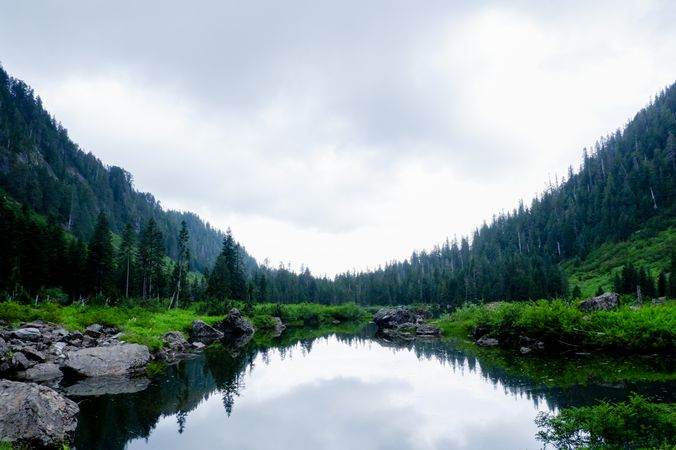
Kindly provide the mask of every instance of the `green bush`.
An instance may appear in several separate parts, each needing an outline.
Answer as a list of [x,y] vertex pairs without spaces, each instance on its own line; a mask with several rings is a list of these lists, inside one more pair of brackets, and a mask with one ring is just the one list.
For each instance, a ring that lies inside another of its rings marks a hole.
[[628,401],[616,403],[603,402],[596,406],[564,409],[557,415],[546,413],[540,413],[535,421],[542,430],[537,433],[537,438],[547,444],[552,444],[559,449],[588,448],[620,449],[629,448],[673,448],[676,444],[676,403],[651,403],[649,399],[633,393]]
[[576,345],[639,351],[667,351],[676,347],[676,302],[671,301],[662,305],[647,305],[637,308],[626,305],[614,310],[585,313],[561,300],[542,300],[535,302],[522,302],[494,304],[481,306],[475,305],[466,305],[449,315],[444,316],[434,323],[446,332],[460,334],[465,334],[474,326],[486,327],[491,335],[505,341],[516,340],[521,334],[550,343],[563,342]]

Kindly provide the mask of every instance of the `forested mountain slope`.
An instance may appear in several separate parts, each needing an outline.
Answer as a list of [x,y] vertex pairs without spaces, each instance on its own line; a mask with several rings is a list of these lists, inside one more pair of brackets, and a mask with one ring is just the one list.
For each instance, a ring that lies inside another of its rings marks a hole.
[[[224,234],[207,223],[191,212],[164,211],[152,194],[139,192],[134,189],[132,175],[120,167],[106,166],[91,153],[86,153],[70,140],[66,129],[43,108],[41,100],[24,82],[10,77],[0,66],[0,189],[33,210],[46,216],[53,216],[75,235],[86,240],[90,239],[100,210],[106,213],[112,231],[121,234],[127,224],[133,224],[137,233],[152,216],[165,237],[168,255],[175,259],[178,249],[177,237],[182,221],[186,222],[189,232],[193,269],[203,271],[211,268],[221,249]],[[246,261],[251,271],[256,263],[247,256]]]
[[[315,280],[306,274],[270,273],[265,279],[268,288],[285,301],[285,292],[294,292],[294,296],[325,302],[352,300],[368,304],[397,304],[414,302],[460,304],[472,300],[531,299],[564,295],[575,286],[569,286],[566,274],[571,274],[589,292],[588,284],[597,281],[607,289],[613,288],[611,281],[618,265],[644,263],[653,271],[652,277],[657,277],[657,271],[665,271],[674,240],[664,238],[645,250],[654,253],[646,259],[630,251],[603,266],[608,273],[598,273],[602,269],[584,264],[589,256],[592,265],[603,255],[631,237],[634,242],[631,248],[647,248],[639,242],[672,226],[676,210],[676,85],[672,85],[658,95],[623,128],[600,140],[592,150],[584,149],[581,167],[576,171],[571,167],[566,177],[533,200],[530,206],[520,205],[516,210],[495,217],[492,222],[478,227],[471,237],[463,237],[460,241],[446,242],[430,251],[415,252],[407,261],[390,263],[372,272],[340,274],[332,284],[329,280]],[[587,275],[579,270],[581,266],[595,273]]]

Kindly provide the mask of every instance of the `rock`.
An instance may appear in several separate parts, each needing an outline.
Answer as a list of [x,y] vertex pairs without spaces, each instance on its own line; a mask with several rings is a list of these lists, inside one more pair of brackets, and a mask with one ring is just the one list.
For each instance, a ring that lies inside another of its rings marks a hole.
[[57,328],[52,331],[52,334],[56,340],[60,341],[68,337],[70,333],[63,328]]
[[4,339],[0,337],[0,358],[3,358],[6,353],[8,352],[9,348],[9,347]]
[[43,362],[47,361],[45,355],[34,348],[30,346],[22,347],[19,351],[25,355],[28,358],[35,361],[39,362]]
[[65,356],[64,353],[65,348],[66,350],[67,344],[64,342],[57,342],[52,345],[52,346],[50,350],[52,354],[58,357],[63,356]]
[[529,353],[533,350],[529,347],[524,346],[520,348],[520,353],[524,355]]
[[193,342],[192,345],[195,349],[200,350],[204,349],[207,346],[201,342]]
[[67,358],[64,364],[64,372],[72,373],[81,376],[89,377],[98,376],[123,375],[136,372],[144,369],[150,359],[150,354],[147,347],[137,344],[122,344],[105,347],[101,347],[85,348],[67,353]]
[[235,337],[252,335],[255,331],[255,329],[247,319],[243,317],[238,309],[232,308],[229,314],[225,317],[223,321],[218,324],[216,328],[224,334],[224,337]]
[[286,328],[281,319],[282,318],[276,317],[272,317],[275,322],[273,335],[278,336],[282,334],[282,333]]
[[39,329],[34,327],[27,327],[25,328],[21,328],[13,331],[13,335],[17,338],[24,341],[38,341],[41,339],[42,335]]
[[581,302],[579,306],[579,309],[585,312],[588,312],[604,310],[610,310],[615,308],[619,306],[619,295],[616,293],[605,293],[598,296],[588,298]]
[[416,335],[429,336],[433,336],[440,335],[443,331],[439,328],[427,323],[417,323],[415,329]]
[[476,344],[480,346],[489,347],[497,346],[499,345],[499,341],[497,339],[488,337],[489,336],[484,336],[482,337],[476,341]]
[[80,331],[76,330],[71,333],[65,338],[63,339],[69,344],[78,346],[81,345],[83,337],[82,333]]
[[391,328],[408,323],[413,323],[417,322],[417,316],[411,311],[403,307],[388,307],[378,310],[376,313],[373,320],[380,329]]
[[482,326],[476,326],[472,328],[472,336],[475,340],[478,339],[486,334],[490,331],[488,327]]
[[12,442],[17,446],[40,447],[60,446],[70,441],[77,424],[76,416],[79,411],[77,404],[59,394],[52,389],[32,383],[24,383],[0,380],[0,440]]
[[117,376],[104,376],[98,377],[88,378],[80,380],[63,388],[65,394],[69,396],[96,396],[105,395],[128,394],[140,392],[148,388],[150,381],[147,377],[143,376],[139,377]]
[[164,334],[162,338],[164,346],[156,356],[159,359],[167,361],[171,361],[184,358],[190,356],[187,352],[193,347],[186,341],[182,333],[175,331],[171,331]]
[[193,320],[191,329],[189,333],[190,337],[193,341],[200,342],[208,344],[223,337],[223,333],[200,320]]
[[11,365],[17,370],[24,370],[29,368],[36,364],[32,361],[31,361],[21,352],[17,352],[12,355]]
[[186,340],[183,335],[183,334],[177,331],[172,331],[165,333],[162,337],[163,341],[167,347],[175,351],[183,351],[189,349],[190,345]]
[[97,339],[101,337],[103,333],[103,326],[99,324],[92,324],[86,328],[84,332],[85,336],[89,336],[95,339]]
[[57,364],[51,363],[40,363],[24,371],[18,373],[17,377],[24,380],[33,381],[44,381],[62,377],[63,375]]
[[95,338],[89,335],[85,335],[82,340],[82,346],[90,348],[91,347],[96,347],[98,344],[98,340]]

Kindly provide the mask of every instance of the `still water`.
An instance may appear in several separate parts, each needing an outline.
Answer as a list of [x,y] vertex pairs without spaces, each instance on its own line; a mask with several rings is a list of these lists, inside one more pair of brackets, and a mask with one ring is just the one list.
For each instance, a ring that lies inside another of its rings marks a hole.
[[535,449],[543,447],[535,438],[537,429],[533,421],[538,412],[593,402],[595,398],[625,398],[631,390],[664,397],[674,396],[674,382],[632,383],[590,383],[565,387],[549,386],[492,366],[461,350],[451,341],[433,341],[399,344],[376,338],[370,328],[357,333],[337,334],[307,339],[284,338],[269,345],[251,344],[245,349],[231,350],[218,346],[210,348],[197,357],[172,366],[149,383],[135,383],[145,389],[138,392],[76,398],[81,408],[75,446],[79,449],[386,449]]

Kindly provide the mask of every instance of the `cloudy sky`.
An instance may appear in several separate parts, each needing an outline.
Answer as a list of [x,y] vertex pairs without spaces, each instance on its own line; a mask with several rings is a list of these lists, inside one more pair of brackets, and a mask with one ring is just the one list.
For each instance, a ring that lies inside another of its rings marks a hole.
[[531,198],[570,166],[578,167],[582,149],[623,124],[659,91],[676,80],[676,3],[669,1],[454,1],[353,0],[227,1],[48,0],[7,2],[0,13],[0,61],[8,72],[33,86],[49,110],[64,124],[75,141],[110,165],[119,165],[133,173],[137,189],[153,192],[165,207],[194,211],[219,228],[229,227],[257,260],[290,263],[297,269],[303,262],[319,275],[372,267],[470,231],[482,222]]

